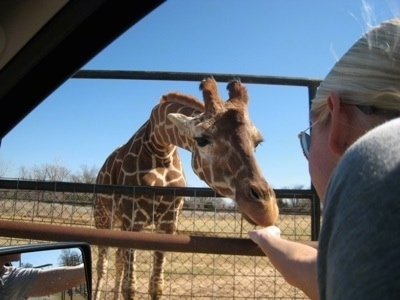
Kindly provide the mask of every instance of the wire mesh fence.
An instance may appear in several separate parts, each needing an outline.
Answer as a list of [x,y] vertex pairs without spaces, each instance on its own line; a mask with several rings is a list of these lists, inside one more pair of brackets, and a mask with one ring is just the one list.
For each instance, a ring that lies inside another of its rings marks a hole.
[[[163,299],[308,299],[301,291],[287,284],[266,257],[260,256],[167,252],[164,268],[164,282]],[[93,205],[97,191],[105,192],[100,187],[93,185],[29,182],[0,180],[0,212],[2,220],[11,220],[29,222],[94,228]],[[216,195],[209,197],[211,191],[203,189],[189,189],[186,196],[186,203],[179,219],[177,231],[177,235],[194,235],[198,236],[247,238],[247,232],[255,227],[244,221],[234,206],[227,205]],[[296,209],[288,208],[282,209],[277,225],[286,239],[309,241],[312,235],[311,204]],[[150,299],[148,292],[149,280],[152,270],[152,251],[137,250],[135,268],[137,289],[136,299]],[[108,300],[113,295],[115,248],[111,248],[103,297]],[[289,198],[306,202],[313,198],[312,194],[285,191],[279,200],[285,201]],[[37,240],[25,240],[14,238],[5,238],[0,236],[0,245],[40,242]],[[97,247],[92,246],[93,264],[93,278],[96,282],[96,269]],[[154,226],[146,229],[149,233],[154,231]],[[165,191],[156,190],[154,195]],[[172,191],[177,194],[183,191]],[[45,235],[42,240],[47,241]],[[192,196],[196,193],[201,196]],[[140,192],[140,188],[134,191]]]

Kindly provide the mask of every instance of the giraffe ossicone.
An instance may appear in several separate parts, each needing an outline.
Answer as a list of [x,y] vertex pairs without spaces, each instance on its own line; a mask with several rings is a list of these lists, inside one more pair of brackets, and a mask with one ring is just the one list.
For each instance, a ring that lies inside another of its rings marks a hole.
[[[220,195],[234,200],[243,217],[251,224],[263,226],[275,225],[279,214],[274,191],[263,176],[254,154],[255,149],[262,140],[261,132],[251,122],[247,108],[249,100],[246,88],[239,80],[232,80],[227,86],[229,97],[227,101],[222,100],[218,92],[217,83],[211,76],[201,82],[200,86],[203,96],[204,104],[191,96],[175,92],[168,93],[162,96],[158,105],[154,107],[149,118],[128,142],[113,152],[106,160],[98,175],[97,183],[102,184],[184,187],[186,183],[182,164],[176,148],[184,148],[192,153],[192,168],[196,175]],[[147,225],[154,225],[157,232],[173,234],[176,230],[179,216],[183,203],[183,197],[162,196],[147,198],[143,196],[98,194],[96,198],[94,215],[96,228],[142,231]],[[136,281],[134,271],[135,251],[131,249],[117,249],[116,259],[115,300],[120,292],[125,299],[134,299]],[[160,299],[163,288],[163,266],[165,259],[163,252],[155,250],[152,275],[150,279],[149,292],[152,299]],[[99,256],[97,264],[97,282],[94,299],[99,299],[107,268],[107,247],[99,247]]]

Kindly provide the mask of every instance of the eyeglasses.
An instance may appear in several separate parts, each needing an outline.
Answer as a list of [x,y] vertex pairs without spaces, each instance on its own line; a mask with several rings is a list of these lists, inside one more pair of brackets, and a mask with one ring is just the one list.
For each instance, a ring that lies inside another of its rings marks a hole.
[[[305,132],[311,128],[320,120],[317,120],[307,128],[303,131],[298,134],[298,138],[300,139],[300,143],[302,150],[303,153],[307,160],[308,160],[309,156],[309,151],[311,142],[311,138],[309,134]],[[378,109],[374,106],[355,105],[357,108],[365,114],[369,115],[375,113]]]
[[308,160],[309,156],[309,151],[311,142],[311,138],[310,136],[306,131],[312,128],[319,120],[318,120],[312,124],[307,128],[303,131],[302,131],[298,134],[298,138],[299,138],[302,151],[306,159]]

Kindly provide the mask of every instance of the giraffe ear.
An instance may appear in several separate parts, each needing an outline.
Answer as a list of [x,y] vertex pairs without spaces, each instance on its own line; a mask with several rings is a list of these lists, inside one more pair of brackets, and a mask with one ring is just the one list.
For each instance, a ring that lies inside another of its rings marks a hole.
[[194,118],[190,117],[189,117],[179,113],[169,113],[167,117],[179,130],[180,131],[186,134],[190,133],[191,127],[191,120]]

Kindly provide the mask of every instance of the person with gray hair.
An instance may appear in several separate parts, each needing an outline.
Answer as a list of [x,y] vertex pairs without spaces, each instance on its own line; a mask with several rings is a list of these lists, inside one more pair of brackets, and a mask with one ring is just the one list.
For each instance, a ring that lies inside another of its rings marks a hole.
[[248,232],[250,238],[258,244],[287,282],[299,288],[312,299],[397,299],[400,294],[400,108],[400,18],[393,18],[371,29],[354,44],[333,67],[321,84],[312,103],[310,115],[312,131],[311,137],[303,130],[299,135],[303,152],[309,162],[309,170],[312,182],[323,205],[323,219],[319,241],[316,245],[307,245],[281,238],[279,228],[272,226]]

